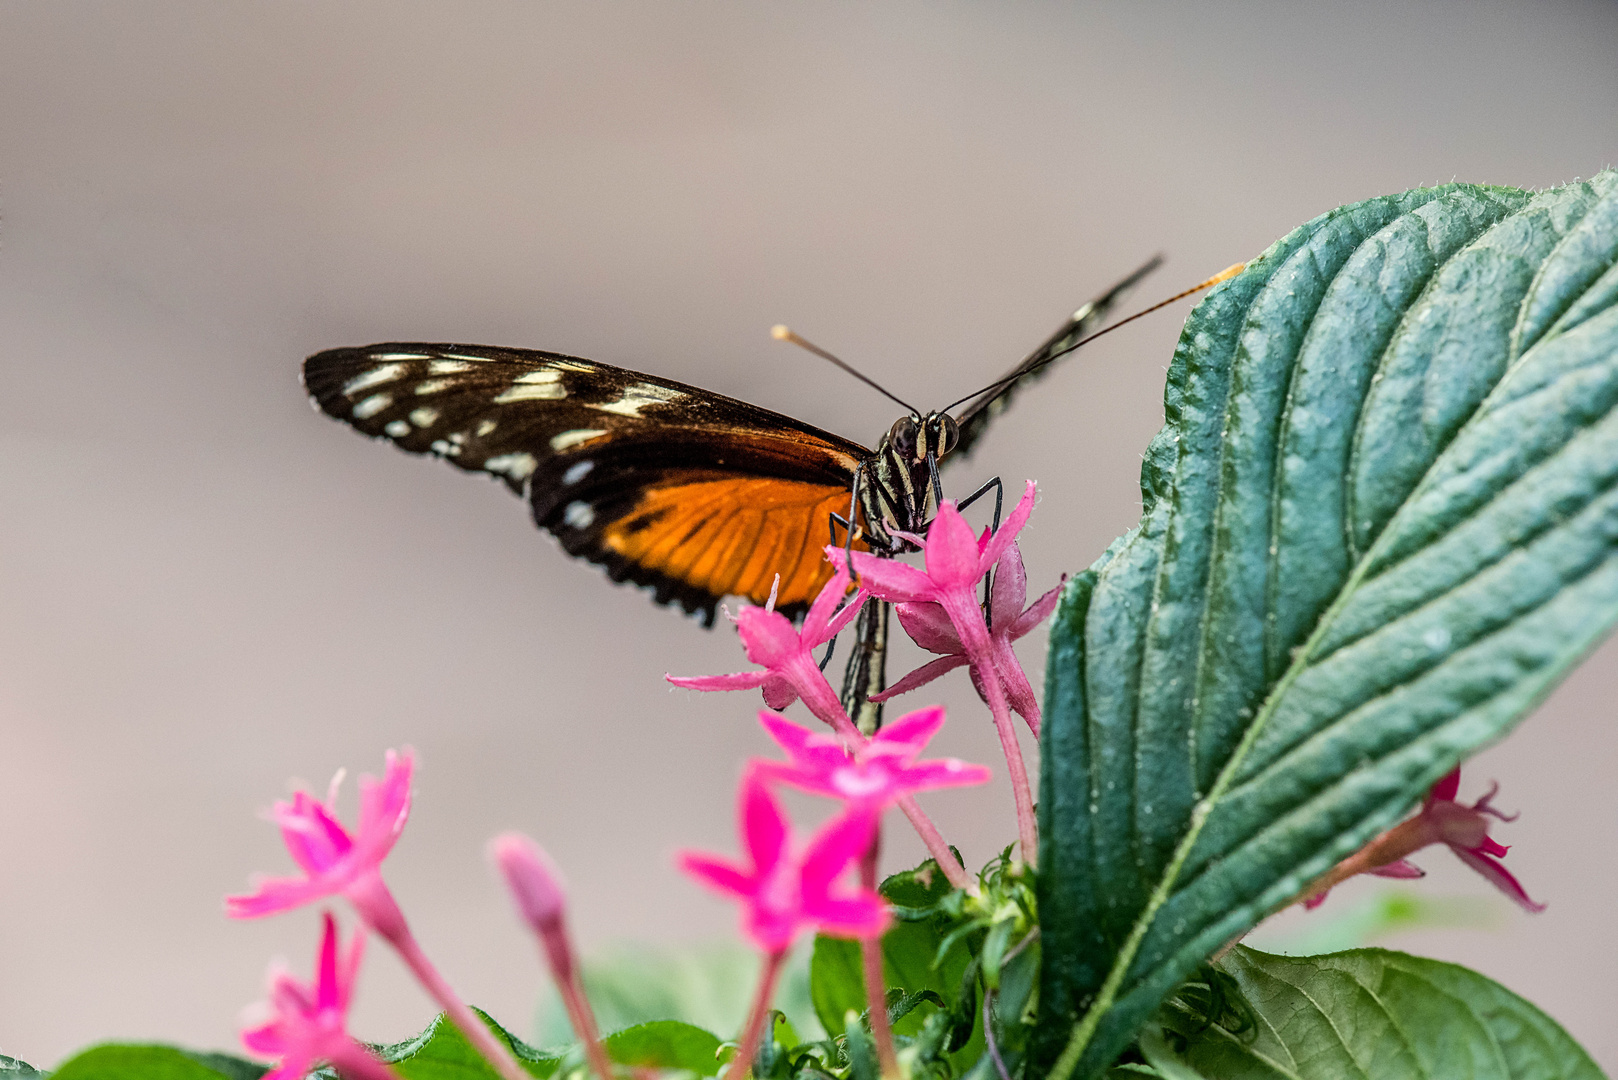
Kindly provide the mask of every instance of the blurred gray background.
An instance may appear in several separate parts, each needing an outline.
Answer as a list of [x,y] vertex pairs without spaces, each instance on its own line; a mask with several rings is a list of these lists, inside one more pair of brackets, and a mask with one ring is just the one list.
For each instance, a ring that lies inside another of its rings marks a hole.
[[[1588,175],[1618,159],[1618,8],[1609,3],[1105,4],[80,3],[0,2],[0,1051],[47,1065],[95,1038],[164,1039],[227,1049],[273,954],[309,971],[315,914],[230,925],[219,898],[290,864],[260,812],[297,777],[320,790],[337,767],[378,772],[385,747],[414,744],[421,758],[416,813],[387,871],[428,950],[468,998],[527,1031],[541,970],[482,861],[484,839],[511,826],[540,837],[571,876],[576,927],[586,946],[723,939],[734,913],[671,870],[678,845],[732,850],[732,789],[742,755],[765,752],[753,697],[670,692],[661,675],[745,668],[732,632],[708,632],[560,554],[501,487],[366,441],[308,409],[296,378],[302,356],[330,346],[409,338],[547,347],[662,374],[785,411],[870,445],[895,417],[890,402],[766,333],[785,321],[925,406],[950,400],[995,376],[1088,295],[1160,250],[1170,261],[1136,298],[1153,300],[1256,252],[1299,222],[1343,202],[1449,179],[1541,187]],[[1424,852],[1426,895],[1476,897],[1489,917],[1389,941],[1475,966],[1549,1009],[1610,1068],[1618,1065],[1615,888],[1618,650],[1595,654],[1518,733],[1467,771],[1466,794],[1500,779],[1511,866],[1550,910],[1524,917],[1442,852]],[[948,476],[958,495],[990,474],[1041,481],[1043,502],[1023,541],[1034,588],[1087,564],[1138,516],[1138,456],[1161,419],[1161,379],[1187,304],[1103,341],[1022,400],[971,462]],[[434,1010],[379,947],[361,986],[356,1030],[379,1041],[406,1037]],[[936,818],[976,865],[1013,836],[1009,792],[999,787],[933,796]],[[964,674],[916,697],[953,707],[938,751],[995,763],[995,739]],[[1312,918],[1329,920],[1376,888],[1352,885]],[[919,851],[896,838],[891,868]],[[1037,672],[1044,634],[1022,647]]]

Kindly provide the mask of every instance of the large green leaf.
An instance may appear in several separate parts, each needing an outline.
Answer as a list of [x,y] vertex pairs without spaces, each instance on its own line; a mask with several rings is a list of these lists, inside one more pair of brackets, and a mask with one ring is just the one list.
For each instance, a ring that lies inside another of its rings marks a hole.
[[1166,1012],[1167,1041],[1150,1028],[1141,1040],[1148,1059],[1165,1078],[1183,1074],[1229,1080],[1339,1080],[1362,1077],[1372,1080],[1603,1080],[1603,1073],[1563,1029],[1537,1008],[1485,977],[1460,966],[1379,949],[1363,949],[1326,956],[1288,958],[1237,947],[1219,966],[1233,977],[1253,1015],[1245,1030],[1232,1030],[1172,1006]]
[[[63,1063],[51,1076],[74,1080],[253,1080],[267,1071],[265,1066],[228,1055],[187,1051],[171,1046],[155,1044],[102,1044],[83,1051]],[[12,1080],[15,1074],[0,1065],[0,1075]],[[39,1076],[38,1072],[26,1072],[23,1076]]]
[[1144,519],[1066,590],[1052,630],[1043,752],[1040,902],[1045,954],[1035,1065],[1089,1078],[1101,1073],[1160,1002],[1199,962],[1406,812],[1427,786],[1521,717],[1618,617],[1618,173],[1538,194],[1457,184],[1345,206],[1294,231],[1209,295],[1187,321],[1168,378],[1165,427],[1149,446],[1142,475]]

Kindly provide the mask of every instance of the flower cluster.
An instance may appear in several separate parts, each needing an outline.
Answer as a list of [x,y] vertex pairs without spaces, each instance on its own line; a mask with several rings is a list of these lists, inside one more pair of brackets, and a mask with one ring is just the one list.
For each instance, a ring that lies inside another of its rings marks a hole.
[[[969,666],[974,684],[990,708],[1007,762],[1018,816],[1020,845],[1025,861],[1033,861],[1037,847],[1031,786],[1010,714],[1016,710],[1037,736],[1041,721],[1036,698],[1011,646],[1054,610],[1060,587],[1051,590],[1026,609],[1026,572],[1015,540],[1034,508],[1035,485],[1031,482],[1001,528],[974,533],[952,500],[943,501],[925,536],[899,533],[922,551],[923,568],[861,552],[848,553],[832,545],[825,550],[836,571],[814,602],[801,630],[768,607],[744,609],[735,619],[747,656],[765,670],[730,675],[668,678],[675,685],[702,690],[764,689],[766,704],[779,709],[799,698],[840,736],[849,752],[857,752],[865,741],[813,659],[813,651],[845,627],[868,596],[896,603],[901,625],[922,648],[944,655],[900,680],[876,700],[884,700],[920,686],[962,664]],[[897,800],[956,887],[970,888],[964,869],[908,795]],[[976,596],[978,587],[992,574],[987,612]],[[857,573],[860,588],[845,603]]]
[[[921,757],[946,719],[941,706],[912,710],[869,736],[860,732],[813,657],[873,599],[896,604],[900,625],[923,648],[939,655],[876,697],[885,701],[965,665],[997,728],[1012,780],[1023,860],[1031,864],[1036,850],[1030,788],[1011,715],[1018,713],[1037,737],[1041,721],[1036,697],[1012,646],[1054,610],[1059,586],[1028,604],[1026,571],[1015,539],[1032,512],[1035,490],[1031,482],[1001,529],[974,532],[953,502],[944,501],[925,535],[900,534],[919,548],[923,566],[829,547],[832,575],[798,628],[770,605],[744,608],[734,619],[747,656],[759,671],[669,680],[699,690],[760,689],[769,708],[758,720],[783,757],[748,761],[736,795],[740,858],[695,851],[680,851],[677,863],[696,882],[739,904],[741,932],[764,955],[763,973],[728,1076],[741,1080],[752,1067],[768,1023],[775,985],[788,949],[806,933],[828,934],[860,941],[867,1001],[886,1000],[880,940],[894,919],[876,885],[883,815],[895,805],[910,819],[950,883],[981,901],[994,888],[986,876],[982,895],[915,799],[922,792],[987,783],[989,769],[952,758]],[[387,753],[383,777],[360,777],[358,822],[351,830],[337,817],[337,780],[323,801],[301,790],[269,811],[300,873],[257,880],[251,893],[226,898],[230,916],[255,919],[331,898],[346,899],[361,922],[345,952],[333,913],[325,912],[314,981],[305,983],[284,971],[272,972],[266,1018],[242,1032],[248,1049],[278,1059],[266,1080],[294,1080],[323,1065],[360,1080],[396,1080],[398,1075],[348,1032],[347,1021],[367,930],[386,941],[481,1055],[507,1080],[528,1080],[512,1049],[470,1010],[427,959],[381,871],[409,818],[415,757],[408,749]],[[1489,835],[1490,819],[1511,820],[1491,806],[1494,790],[1472,804],[1458,802],[1458,768],[1433,786],[1415,816],[1381,835],[1312,885],[1303,902],[1317,907],[1335,885],[1356,874],[1419,878],[1409,854],[1442,843],[1523,908],[1541,910],[1501,861],[1508,850]],[[516,832],[493,839],[488,852],[539,944],[592,1072],[601,1080],[615,1075],[581,982],[560,874],[537,843]],[[794,828],[776,793],[783,786],[831,799],[833,814],[807,835]],[[867,1014],[881,1072],[889,1080],[902,1076],[884,1008]],[[801,700],[831,731],[805,729],[778,712]]]

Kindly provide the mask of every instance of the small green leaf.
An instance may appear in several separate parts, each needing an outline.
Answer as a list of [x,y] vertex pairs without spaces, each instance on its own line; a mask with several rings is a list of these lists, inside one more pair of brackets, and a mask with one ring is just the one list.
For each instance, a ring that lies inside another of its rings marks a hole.
[[[268,1067],[224,1054],[196,1053],[165,1045],[129,1044],[102,1044],[83,1051],[62,1064],[51,1076],[75,1080],[255,1080],[266,1071]],[[0,1067],[0,1075],[9,1080],[20,1080],[41,1075],[24,1067],[28,1071],[14,1072]]]
[[[498,1073],[472,1047],[457,1028],[440,1015],[417,1037],[400,1043],[372,1048],[380,1058],[394,1067],[395,1071],[407,1080],[498,1080]],[[519,1062],[529,1073],[542,1080],[554,1075],[563,1057],[535,1049],[513,1035],[487,1016],[479,1012],[492,1031],[508,1045]]]
[[1295,230],[1211,292],[1186,322],[1167,381],[1164,427],[1145,453],[1142,522],[1066,588],[1052,626],[1043,734],[1039,906],[1044,948],[1035,1072],[1087,1079],[1103,1073],[1161,1002],[1200,962],[1408,812],[1426,788],[1470,754],[1508,731],[1618,621],[1618,171],[1541,193],[1463,185],[1421,189],[1343,207]]
[[822,936],[816,936],[810,966],[810,987],[813,1006],[822,1026],[831,1037],[844,1035],[844,1016],[851,1011],[857,1015],[864,1012],[866,1005],[862,963],[858,942]]
[[[1316,957],[1286,958],[1239,947],[1218,965],[1233,977],[1258,1021],[1253,1029],[1239,1034],[1205,1023],[1175,1002],[1165,1009],[1168,1039],[1151,1024],[1140,1041],[1147,1060],[1168,1080],[1203,1076],[1229,1080],[1338,1080],[1347,1076],[1380,1080],[1603,1080],[1603,1074],[1583,1049],[1543,1012],[1482,975],[1452,964],[1374,948]],[[1168,1042],[1179,1042],[1184,1050],[1169,1050]]]
[[689,1071],[702,1076],[715,1076],[720,1066],[718,1055],[722,1040],[710,1032],[680,1021],[665,1020],[642,1023],[606,1036],[602,1041],[610,1059],[624,1065]]
[[26,1063],[4,1055],[0,1055],[0,1080],[41,1080],[43,1074]]

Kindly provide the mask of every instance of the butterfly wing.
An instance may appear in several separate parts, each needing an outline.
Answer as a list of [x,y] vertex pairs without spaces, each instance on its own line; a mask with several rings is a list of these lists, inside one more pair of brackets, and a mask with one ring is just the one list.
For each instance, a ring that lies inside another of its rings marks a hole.
[[822,556],[830,513],[847,514],[853,472],[870,451],[782,415],[690,386],[578,358],[540,351],[440,344],[391,343],[321,352],[304,363],[305,385],[322,411],[409,452],[436,455],[465,470],[486,472],[529,500],[535,522],[557,536],[566,551],[605,566],[612,579],[652,586],[657,603],[676,603],[711,622],[718,602],[728,594],[763,603],[780,574],[779,606],[792,609],[810,601],[832,571]]

